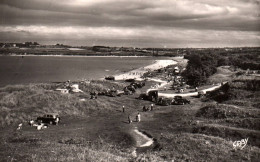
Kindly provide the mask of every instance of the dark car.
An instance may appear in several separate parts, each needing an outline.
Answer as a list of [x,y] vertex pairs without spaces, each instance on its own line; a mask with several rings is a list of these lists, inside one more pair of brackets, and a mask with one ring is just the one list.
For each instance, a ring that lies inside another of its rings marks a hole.
[[171,99],[167,98],[159,98],[157,102],[158,105],[165,106],[171,105],[172,101]]
[[107,80],[115,80],[115,77],[113,76],[108,76],[104,78]]
[[140,87],[136,84],[138,83],[132,83],[129,85],[135,88],[136,89]]
[[35,120],[39,123],[46,123],[53,124],[57,125],[60,121],[60,118],[58,114],[56,113],[49,113],[51,114],[46,114],[41,117],[37,117],[37,120]]
[[124,90],[124,94],[127,95],[132,95],[134,93],[126,88]]
[[116,90],[109,90],[106,92],[106,96],[112,97],[116,97],[117,95],[117,94]]
[[133,79],[129,78],[131,79],[126,79],[125,82],[135,82],[135,79]]
[[175,98],[172,104],[179,105],[190,104],[190,101],[184,98]]
[[138,99],[145,100],[149,100],[149,98],[145,93],[141,93],[138,98]]
[[158,90],[150,90],[148,93],[148,100],[153,101],[155,100],[156,102],[158,99]]
[[203,91],[199,91],[198,94],[198,98],[200,98],[206,95],[207,94]]
[[182,99],[182,96],[176,96],[175,95],[174,100]]
[[124,91],[127,90],[131,91],[133,93],[137,92],[135,91],[137,90],[133,87],[135,86],[128,85],[130,86],[126,86],[124,89]]
[[141,87],[145,86],[145,82],[133,82],[135,83],[131,83],[130,86],[134,86],[135,89],[139,88],[143,88]]

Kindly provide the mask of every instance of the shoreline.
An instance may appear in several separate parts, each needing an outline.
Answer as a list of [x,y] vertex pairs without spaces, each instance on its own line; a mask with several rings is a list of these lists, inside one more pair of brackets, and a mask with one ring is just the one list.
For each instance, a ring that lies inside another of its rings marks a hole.
[[[145,72],[156,70],[165,67],[169,65],[176,64],[178,63],[178,59],[183,58],[181,57],[166,57],[158,58],[156,61],[156,57],[151,56],[76,56],[56,55],[24,55],[31,57],[29,56],[35,57],[39,56],[44,57],[49,57],[47,56],[54,57],[63,57],[74,58],[72,57],[78,58],[82,58],[86,57],[93,58],[120,58],[122,57],[122,59],[125,58],[149,58],[149,59],[153,58],[151,61],[147,62],[149,64],[144,64],[140,67],[134,67],[125,71],[117,71],[119,72],[111,75],[114,76],[115,76],[116,80],[123,80],[125,77],[125,79],[134,78],[142,80],[141,77]],[[10,85],[19,85],[35,83],[46,83],[59,82],[58,80],[56,81],[51,81],[45,82],[45,81],[25,83],[18,83],[6,84],[2,84],[0,87],[4,87]],[[102,78],[102,76],[100,77],[89,79],[87,80],[103,80],[104,78],[104,74]],[[7,56],[18,57],[18,58],[23,55],[9,55]],[[81,78],[83,79],[78,79],[72,81],[79,81],[84,79],[84,77]],[[67,80],[73,80],[69,78],[68,78]],[[2,55],[0,55],[0,56],[4,56]],[[62,79],[61,82],[63,81]]]
[[147,72],[157,70],[166,67],[170,65],[175,65],[179,62],[172,60],[174,59],[171,59],[167,60],[155,60],[154,63],[143,67],[138,68],[122,74],[116,75],[114,75],[116,81],[121,80],[131,79],[142,80],[142,78],[143,74]]

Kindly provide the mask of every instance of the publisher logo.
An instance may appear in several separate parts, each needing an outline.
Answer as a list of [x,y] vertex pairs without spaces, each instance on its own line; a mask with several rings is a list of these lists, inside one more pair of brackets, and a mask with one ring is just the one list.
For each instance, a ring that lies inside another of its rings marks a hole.
[[248,138],[244,139],[243,139],[239,141],[235,141],[233,144],[233,149],[236,149],[234,150],[238,149],[242,150],[247,144],[248,140]]

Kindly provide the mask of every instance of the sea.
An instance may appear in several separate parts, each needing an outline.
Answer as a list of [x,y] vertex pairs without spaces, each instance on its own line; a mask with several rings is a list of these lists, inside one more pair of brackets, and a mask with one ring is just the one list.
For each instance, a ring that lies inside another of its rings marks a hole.
[[75,56],[0,56],[0,87],[8,85],[21,84],[38,83],[42,83],[61,82],[69,80],[74,81],[86,79],[88,80],[104,78],[106,76],[121,74],[125,72],[151,64],[156,60],[161,59],[165,59],[167,58],[144,57],[95,57],[89,56],[85,57]]

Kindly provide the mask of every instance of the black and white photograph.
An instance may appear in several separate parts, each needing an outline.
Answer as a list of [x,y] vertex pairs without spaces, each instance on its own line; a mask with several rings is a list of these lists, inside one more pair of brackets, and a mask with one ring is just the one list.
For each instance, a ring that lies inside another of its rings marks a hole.
[[260,158],[260,0],[0,0],[0,162],[178,162],[223,162],[258,162]]

